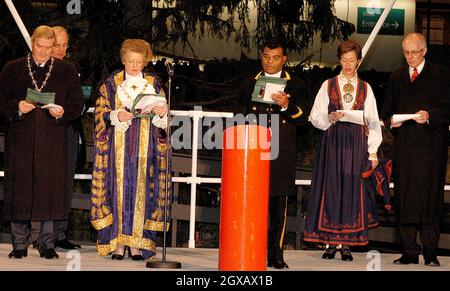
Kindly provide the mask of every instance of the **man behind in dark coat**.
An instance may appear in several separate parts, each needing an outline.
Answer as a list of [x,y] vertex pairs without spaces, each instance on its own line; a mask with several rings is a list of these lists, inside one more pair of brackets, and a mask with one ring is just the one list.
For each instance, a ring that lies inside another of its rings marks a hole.
[[[386,98],[382,113],[382,118],[394,136],[393,169],[395,208],[403,250],[402,256],[393,262],[400,264],[418,264],[420,247],[416,242],[417,231],[420,230],[425,265],[434,266],[440,266],[437,256],[437,249],[440,235],[439,224],[442,212],[448,153],[448,145],[447,140],[450,117],[450,81],[448,69],[425,60],[425,56],[427,52],[426,41],[422,34],[412,33],[407,35],[403,41],[403,53],[409,66],[392,73],[388,85]],[[393,122],[392,118],[394,114],[417,114],[413,119],[402,122]]]
[[[67,178],[67,132],[68,124],[80,115],[83,105],[83,100],[80,82],[76,72],[72,65],[52,57],[52,52],[55,42],[55,34],[49,26],[39,26],[32,34],[32,52],[25,57],[6,63],[0,75],[0,113],[5,115],[9,122],[5,144],[5,204],[4,211],[5,219],[11,220],[11,228],[13,251],[9,254],[9,258],[21,258],[27,256],[27,249],[30,242],[30,221],[41,221],[41,230],[37,243],[40,256],[49,259],[58,258],[54,244],[53,221],[68,219]],[[25,100],[28,88],[41,92],[55,93],[55,103],[58,107],[46,109]]]
[[[261,60],[263,71],[243,82],[236,108],[234,113],[254,114],[258,117],[262,114],[266,114],[269,123],[279,117],[279,128],[274,128],[277,124],[270,125],[273,133],[277,129],[279,133],[279,143],[278,158],[271,160],[270,173],[269,222],[268,245],[268,266],[280,269],[288,267],[283,258],[284,238],[286,230],[287,208],[288,195],[296,195],[295,179],[296,163],[296,131],[298,125],[307,124],[310,107],[308,103],[308,92],[304,83],[299,78],[292,78],[283,68],[287,59],[286,50],[283,44],[277,41],[269,41],[263,45]],[[285,90],[277,94],[273,94],[272,98],[277,104],[258,103],[252,101],[252,94],[256,81],[261,76],[267,76],[287,79]],[[274,150],[272,145],[272,155]]]

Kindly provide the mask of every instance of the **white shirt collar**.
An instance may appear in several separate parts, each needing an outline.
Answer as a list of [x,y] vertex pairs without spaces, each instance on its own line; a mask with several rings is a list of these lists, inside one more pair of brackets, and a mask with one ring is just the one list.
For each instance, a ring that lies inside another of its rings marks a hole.
[[142,71],[137,76],[133,76],[129,74],[125,71],[125,78],[126,80],[141,79],[145,76],[144,75]]
[[338,76],[339,76],[339,81],[343,82],[341,83],[345,83],[349,82],[353,84],[355,84],[356,83],[358,78],[358,74],[356,72],[355,74],[351,79],[347,79],[342,72],[342,70]]
[[272,77],[281,78],[282,71],[281,69],[278,73],[274,74],[269,74],[265,72],[264,71],[264,75],[268,77]]
[[[420,74],[424,67],[425,62],[425,58],[417,67],[418,74]],[[410,77],[412,76],[414,69],[413,67],[409,67],[409,73]]]

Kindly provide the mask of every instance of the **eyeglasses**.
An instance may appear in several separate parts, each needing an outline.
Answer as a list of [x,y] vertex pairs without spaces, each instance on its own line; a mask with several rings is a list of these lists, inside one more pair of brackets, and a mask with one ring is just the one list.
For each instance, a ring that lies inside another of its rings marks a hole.
[[406,56],[411,56],[415,57],[419,55],[425,48],[420,49],[422,50],[417,50],[411,51],[403,50],[403,54]]

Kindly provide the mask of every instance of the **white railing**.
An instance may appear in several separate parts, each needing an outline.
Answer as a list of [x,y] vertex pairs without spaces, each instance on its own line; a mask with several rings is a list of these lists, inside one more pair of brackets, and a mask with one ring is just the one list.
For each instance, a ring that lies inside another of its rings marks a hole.
[[174,176],[175,180],[181,179],[179,181],[185,183],[191,184],[190,214],[190,218],[189,239],[188,244],[189,248],[195,248],[195,224],[196,200],[196,196],[197,184],[205,183],[209,183],[213,180],[215,181],[214,183],[220,183],[220,178],[208,178],[197,177],[197,173],[198,147],[197,143],[198,139],[198,132],[199,122],[201,118],[206,117],[214,117],[231,118],[234,116],[233,113],[216,112],[204,112],[200,110],[182,111],[176,111],[174,110],[170,112],[175,116],[188,116],[193,118],[192,152],[191,165],[191,177],[178,178]]

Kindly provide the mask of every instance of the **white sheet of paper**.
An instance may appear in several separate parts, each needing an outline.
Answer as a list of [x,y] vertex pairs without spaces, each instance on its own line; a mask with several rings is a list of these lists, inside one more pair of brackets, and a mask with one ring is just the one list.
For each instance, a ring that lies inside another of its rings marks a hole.
[[266,83],[265,88],[264,95],[263,99],[264,101],[275,102],[271,97],[273,93],[278,93],[281,91],[283,92],[285,88],[286,85],[276,84],[270,83]]
[[339,121],[345,122],[349,122],[357,124],[364,125],[364,111],[362,110],[337,110],[337,112],[342,112],[345,114],[344,115]]
[[151,111],[152,107],[158,104],[163,105],[167,104],[166,103],[166,99],[164,97],[155,95],[144,95],[146,96],[142,97],[136,105],[135,109],[141,109],[143,114],[144,113],[148,113]]
[[48,103],[50,104],[45,105],[40,108],[45,109],[52,109],[50,108],[62,109],[62,106],[52,103]]
[[410,120],[421,116],[418,114],[394,114],[392,117],[392,123],[404,122],[405,121]]

